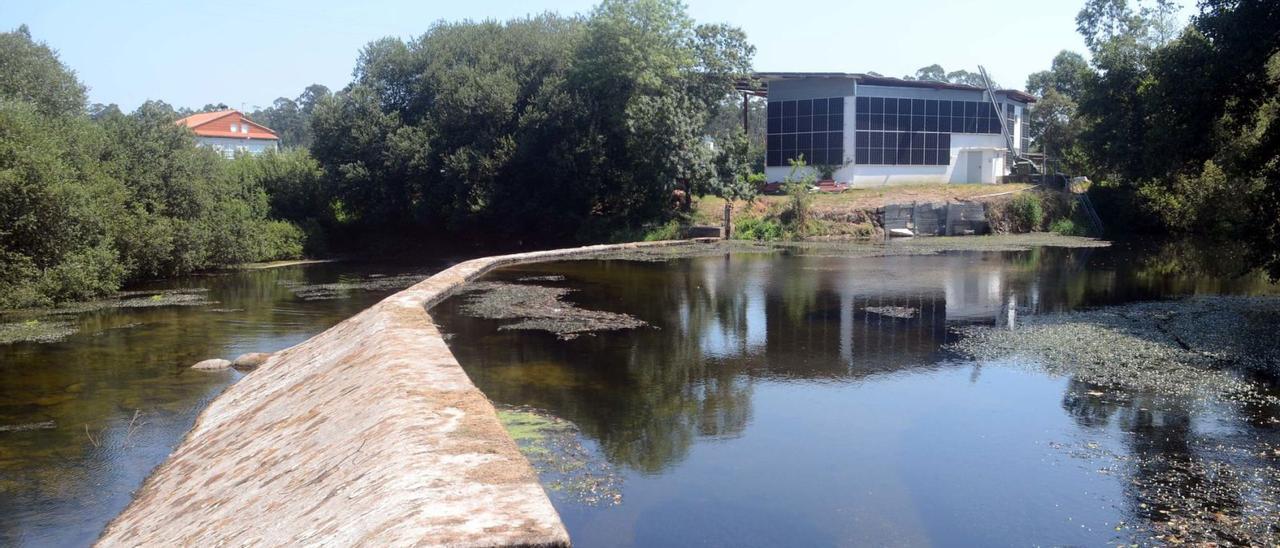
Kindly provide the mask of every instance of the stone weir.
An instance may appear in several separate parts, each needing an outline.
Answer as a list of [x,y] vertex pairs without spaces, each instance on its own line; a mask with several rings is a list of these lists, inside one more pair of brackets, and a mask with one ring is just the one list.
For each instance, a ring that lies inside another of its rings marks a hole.
[[103,532],[98,546],[271,546],[288,545],[569,546],[568,534],[530,466],[499,421],[493,406],[468,378],[448,348],[426,310],[467,282],[498,266],[648,246],[695,245],[688,242],[657,242],[591,247],[490,257],[460,263],[388,298],[299,345],[280,352],[224,392],[200,414],[189,434],[137,492],[133,501]]

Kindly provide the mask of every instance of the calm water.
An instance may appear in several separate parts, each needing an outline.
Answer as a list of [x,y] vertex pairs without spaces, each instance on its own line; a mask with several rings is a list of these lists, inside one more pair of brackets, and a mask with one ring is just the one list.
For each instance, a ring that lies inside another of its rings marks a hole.
[[[1150,465],[1129,466],[1134,455],[1196,460],[1196,448],[1241,436],[1280,441],[1280,409],[1249,414],[1236,407],[1156,404],[1144,394],[1103,394],[1086,383],[1007,364],[965,362],[943,350],[951,326],[970,323],[1007,325],[1010,300],[1026,315],[1198,293],[1275,293],[1277,288],[1256,277],[1233,278],[1227,262],[1191,245],[1140,249],[1119,246],[1108,249],[1038,249],[1026,252],[954,252],[941,255],[853,259],[795,254],[735,254],[660,262],[574,261],[508,268],[488,275],[490,281],[511,281],[528,276],[565,275],[570,300],[581,307],[633,314],[655,327],[562,340],[543,332],[497,330],[502,322],[466,317],[460,310],[465,294],[442,303],[432,314],[451,336],[450,347],[474,381],[496,403],[538,408],[578,425],[586,444],[620,474],[621,502],[589,504],[554,488],[549,491],[577,546],[1096,545],[1128,541],[1131,527],[1154,513],[1133,475],[1160,472]],[[891,319],[864,311],[877,305],[919,308],[914,319]],[[1174,488],[1195,489],[1202,478],[1188,477]]]
[[[340,263],[244,272],[186,279],[131,290],[191,290],[211,302],[202,305],[104,309],[75,316],[72,322],[79,332],[59,342],[0,344],[0,545],[73,546],[91,544],[108,521],[128,505],[130,494],[181,440],[203,406],[243,374],[234,371],[200,372],[188,369],[194,362],[211,357],[233,358],[243,352],[280,350],[298,343],[376,302],[399,286],[435,270],[438,266],[382,266]],[[14,431],[23,425],[36,429]]]

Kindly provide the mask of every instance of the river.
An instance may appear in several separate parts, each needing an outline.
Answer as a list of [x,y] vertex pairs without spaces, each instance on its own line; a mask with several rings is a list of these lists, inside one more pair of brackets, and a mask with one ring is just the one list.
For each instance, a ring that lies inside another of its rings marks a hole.
[[[511,319],[486,319],[480,291],[458,295],[432,310],[458,360],[482,391],[511,416],[532,412],[574,430],[564,460],[543,458],[552,447],[524,444],[577,546],[998,546],[1162,543],[1181,534],[1179,527],[1218,528],[1204,534],[1266,543],[1277,525],[1276,449],[1280,449],[1280,405],[1207,402],[1106,385],[1012,360],[969,360],[950,348],[965,327],[1017,328],[1025,318],[1185,295],[1274,294],[1277,288],[1258,275],[1234,276],[1230,257],[1201,245],[1092,248],[1035,247],[1025,251],[964,251],[879,257],[843,256],[839,246],[725,253],[667,261],[581,260],[510,267],[490,273],[483,282],[568,289],[543,322],[525,326],[565,329],[568,305],[598,313],[627,314],[649,326],[559,337],[547,331],[515,329]],[[1245,380],[1273,400],[1280,390]]]
[[51,313],[20,312],[0,316],[0,322],[53,331],[62,338],[53,342],[18,341],[0,345],[0,509],[0,545],[72,546],[92,544],[108,521],[128,504],[132,492],[181,440],[205,405],[244,374],[233,370],[206,372],[190,370],[192,363],[209,358],[232,359],[244,352],[275,351],[297,344],[356,313],[389,294],[444,267],[442,263],[407,265],[332,263],[205,275],[134,286],[121,298]]
[[[965,326],[1009,326],[1038,315],[1194,295],[1270,295],[1278,289],[1257,274],[1239,275],[1233,255],[1213,246],[1184,243],[1093,248],[1034,247],[868,257],[801,247],[769,252],[748,249],[666,261],[578,260],[510,267],[490,273],[484,281],[554,288],[567,306],[624,315],[646,326],[562,337],[540,331],[502,329],[511,321],[476,317],[465,309],[477,293],[458,294],[432,310],[461,365],[506,416],[530,411],[568,429],[556,451],[574,458],[557,461],[535,446],[529,453],[577,546],[960,545],[1094,544],[1153,541],[1152,524],[1169,522],[1153,489],[1202,496],[1207,509],[1241,520],[1272,503],[1279,485],[1231,477],[1238,469],[1211,467],[1224,460],[1271,466],[1255,455],[1214,451],[1280,443],[1280,406],[1202,405],[1097,384],[1019,364],[966,359],[949,348]],[[290,347],[444,266],[337,263],[218,274],[140,285],[116,300],[52,313],[8,313],[0,319],[12,332],[28,329],[52,340],[0,343],[0,545],[87,545],[129,501],[131,493],[180,441],[201,409],[244,373],[192,371],[196,360]]]

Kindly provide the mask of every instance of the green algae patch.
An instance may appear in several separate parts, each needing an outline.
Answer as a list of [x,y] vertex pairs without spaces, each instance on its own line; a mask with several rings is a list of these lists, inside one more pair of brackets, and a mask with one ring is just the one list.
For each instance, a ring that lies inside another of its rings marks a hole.
[[522,452],[542,455],[551,453],[550,444],[552,440],[552,436],[570,429],[571,425],[552,416],[531,411],[512,408],[498,410],[498,417],[508,433],[521,449]]
[[596,506],[617,504],[621,502],[621,477],[596,448],[585,439],[575,424],[545,412],[524,406],[497,406],[498,417],[522,453],[529,461],[539,476],[541,482],[552,497],[571,500],[580,504]]
[[26,342],[49,343],[59,341],[77,332],[74,322],[62,320],[38,319],[31,319],[23,321],[7,323],[0,323],[0,344],[9,344],[19,342]]

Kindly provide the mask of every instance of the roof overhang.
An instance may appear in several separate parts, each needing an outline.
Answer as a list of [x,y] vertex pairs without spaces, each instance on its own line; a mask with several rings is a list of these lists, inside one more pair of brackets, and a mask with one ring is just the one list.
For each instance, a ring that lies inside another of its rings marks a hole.
[[[911,80],[858,73],[816,72],[760,72],[752,74],[752,80],[759,82],[764,89],[762,96],[767,96],[767,87],[770,82],[786,80],[817,79],[847,79],[862,85],[968,91],[986,91],[982,87],[960,84],[923,80]],[[998,95],[1003,95],[1015,101],[1025,103],[1035,103],[1036,97],[1019,90],[998,89],[994,91]]]

